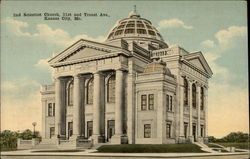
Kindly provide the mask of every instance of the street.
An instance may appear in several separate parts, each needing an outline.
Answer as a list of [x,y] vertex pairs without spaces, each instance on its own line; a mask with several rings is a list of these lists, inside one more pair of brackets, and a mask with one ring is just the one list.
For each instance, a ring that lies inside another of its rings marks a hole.
[[[122,157],[100,157],[82,156],[1,156],[1,159],[72,159],[70,158],[75,159],[138,159],[136,158],[143,159],[157,159],[162,158],[164,157],[130,157],[126,156]],[[178,157],[179,158],[184,159],[182,158],[191,159],[247,159],[250,157],[247,155],[231,155],[229,156],[213,156],[207,157],[209,156],[199,157]],[[177,157],[165,157],[165,158],[172,159],[176,159]]]

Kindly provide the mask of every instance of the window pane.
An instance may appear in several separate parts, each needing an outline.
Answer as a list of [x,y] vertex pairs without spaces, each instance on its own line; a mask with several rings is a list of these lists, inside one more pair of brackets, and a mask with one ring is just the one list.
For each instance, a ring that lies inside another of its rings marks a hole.
[[108,81],[107,92],[108,90],[107,94],[108,100],[107,98],[108,102],[114,103],[115,101],[115,75],[112,75],[109,79]]
[[196,87],[194,83],[192,86],[192,104],[193,108],[196,108]]
[[169,103],[170,107],[170,111],[172,111],[172,96],[170,96],[170,105]]
[[203,110],[204,110],[204,90],[202,86],[201,89],[201,97],[200,95],[201,100],[200,98],[201,103],[199,104],[201,104],[200,109]]
[[149,124],[145,124],[144,127],[144,138],[150,138],[151,136],[151,125]]
[[87,104],[93,104],[93,79],[90,79],[89,83],[88,81],[87,94]]
[[153,110],[154,108],[154,94],[149,94],[149,110]]
[[169,95],[167,95],[166,98],[166,108],[168,112],[169,110]]
[[68,105],[71,106],[73,105],[73,82],[72,80],[68,87]]
[[142,95],[141,98],[141,110],[146,110],[147,104],[147,95]]
[[53,103],[49,103],[48,106],[48,116],[52,116],[53,112],[51,111],[53,111],[52,104]]
[[53,116],[55,116],[55,103],[53,103]]
[[187,79],[184,79],[184,106],[188,106],[188,83]]

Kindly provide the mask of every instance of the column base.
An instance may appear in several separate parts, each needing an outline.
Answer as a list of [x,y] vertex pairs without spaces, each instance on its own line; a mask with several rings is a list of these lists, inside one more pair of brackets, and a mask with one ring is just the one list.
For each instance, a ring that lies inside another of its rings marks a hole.
[[178,143],[186,143],[186,138],[183,136],[179,136],[178,139]]
[[189,136],[188,139],[189,144],[190,143],[194,143],[194,137],[193,136]]
[[204,138],[202,137],[198,137],[197,140],[197,142],[203,143],[204,142]]
[[92,135],[90,138],[93,144],[102,143],[104,143],[105,138],[103,136],[97,135]]
[[123,135],[115,135],[111,137],[111,144],[121,144],[121,136]]
[[111,144],[128,144],[128,137],[125,135],[115,135],[113,136],[112,136],[111,140]]

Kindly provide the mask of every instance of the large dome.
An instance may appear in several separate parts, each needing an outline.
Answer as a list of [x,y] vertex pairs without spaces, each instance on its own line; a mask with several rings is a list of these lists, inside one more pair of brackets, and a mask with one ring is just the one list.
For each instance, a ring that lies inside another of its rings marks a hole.
[[128,18],[126,18],[119,20],[110,32],[107,37],[107,41],[111,41],[113,40],[122,38],[126,40],[140,41],[149,41],[152,43],[156,43],[158,44],[160,48],[164,48],[168,47],[166,43],[164,41],[162,37],[158,31],[152,24],[149,20],[142,18],[141,18],[139,14],[137,14],[136,10],[135,10],[130,13]]

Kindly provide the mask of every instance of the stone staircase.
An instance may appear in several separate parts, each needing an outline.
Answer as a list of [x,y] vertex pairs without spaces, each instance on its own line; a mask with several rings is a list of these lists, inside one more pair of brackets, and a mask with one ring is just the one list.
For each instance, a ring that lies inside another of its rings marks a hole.
[[203,143],[199,142],[194,142],[194,144],[195,144],[200,147],[201,147],[201,150],[212,153],[220,153],[216,151],[215,151]]

